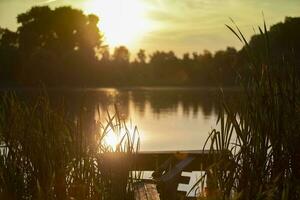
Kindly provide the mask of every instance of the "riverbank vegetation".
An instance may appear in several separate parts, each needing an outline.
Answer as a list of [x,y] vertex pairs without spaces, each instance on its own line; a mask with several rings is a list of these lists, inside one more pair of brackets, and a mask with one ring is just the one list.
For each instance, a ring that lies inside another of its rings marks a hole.
[[129,171],[130,165],[126,160],[122,160],[122,169],[119,169],[117,175],[109,163],[104,161],[104,154],[111,152],[122,152],[126,154],[135,154],[139,147],[139,136],[136,128],[128,126],[120,118],[117,111],[112,114],[99,113],[97,122],[87,124],[84,118],[88,115],[87,111],[83,106],[80,116],[75,118],[68,113],[63,106],[53,106],[45,94],[40,95],[28,103],[12,93],[1,95],[0,107],[0,199],[18,200],[27,199],[59,199],[63,200],[70,199],[132,199],[132,182],[138,178],[138,174]]
[[[2,87],[13,86],[38,86],[42,81],[46,86],[59,87],[88,87],[147,86],[238,86],[236,70],[247,75],[246,64],[247,64],[246,47],[239,50],[229,46],[224,50],[220,50],[213,53],[209,51],[199,52],[188,52],[181,56],[177,55],[172,51],[156,51],[151,53],[141,50],[135,55],[131,55],[128,49],[124,46],[117,47],[111,54],[109,48],[103,45],[103,36],[97,25],[99,18],[94,15],[85,15],[82,11],[68,7],[61,7],[54,9],[45,6],[43,7],[35,7],[25,13],[20,14],[17,18],[19,26],[16,32],[0,28],[0,83]],[[278,58],[279,64],[282,56],[286,58],[292,56],[288,50],[293,49],[293,54],[297,55],[300,51],[300,40],[298,36],[300,32],[300,18],[287,17],[284,22],[273,25],[268,32],[269,39],[272,45],[272,56]],[[249,43],[254,53],[259,51],[264,44],[263,36],[255,33]]]
[[[299,146],[300,140],[300,85],[298,73],[299,67],[294,49],[290,49],[290,53],[277,57],[273,56],[277,49],[272,49],[272,41],[266,27],[260,28],[261,36],[256,38],[263,38],[264,45],[260,47],[259,52],[247,42],[238,27],[228,27],[245,45],[244,49],[249,60],[249,63],[245,74],[240,73],[238,82],[242,88],[243,99],[239,109],[233,109],[232,105],[220,95],[220,108],[218,123],[220,128],[213,130],[209,136],[207,145],[203,148],[209,148],[213,154],[217,150],[223,152],[229,150],[231,154],[228,161],[228,154],[217,156],[215,162],[210,168],[206,174],[199,182],[202,182],[205,178],[209,177],[208,189],[211,199],[283,199],[300,199],[300,150]],[[287,45],[289,38],[285,38],[281,42],[283,46]]]

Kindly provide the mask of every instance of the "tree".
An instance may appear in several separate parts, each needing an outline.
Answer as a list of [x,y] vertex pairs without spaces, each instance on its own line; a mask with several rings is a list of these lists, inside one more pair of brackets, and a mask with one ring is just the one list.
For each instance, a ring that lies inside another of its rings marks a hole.
[[94,49],[99,47],[101,43],[101,36],[97,25],[99,18],[94,15],[84,15],[82,11],[68,7],[60,7],[53,10],[46,6],[42,7],[34,7],[29,11],[18,16],[17,19],[21,25],[18,29],[20,36],[20,46],[21,50],[26,50],[27,53],[34,53],[35,50],[44,49],[52,50],[61,55],[61,56],[77,50],[95,56]]
[[138,53],[137,54],[138,62],[143,64],[144,63],[146,62],[146,54],[144,49],[140,49]]
[[110,55],[109,49],[106,45],[105,47],[102,47],[99,51],[99,53],[101,57],[101,61],[108,62],[109,61],[111,56]]
[[17,63],[18,57],[18,34],[7,29],[1,29],[0,27],[0,79],[3,85],[4,84],[5,84],[12,81]]
[[119,46],[121,47],[116,47],[114,51],[113,57],[114,61],[115,61],[123,63],[129,63],[130,55],[129,50],[124,46]]
[[[46,6],[42,7],[34,7],[26,13],[20,14],[17,18],[20,27],[18,28],[19,40],[19,48],[21,56],[21,63],[23,67],[23,71],[26,71],[23,76],[23,81],[33,84],[39,81],[49,84],[55,84],[76,83],[81,84],[89,73],[88,68],[96,59],[95,50],[99,48],[101,44],[101,35],[97,25],[99,18],[94,15],[84,15],[82,11],[68,7],[60,7],[53,10]],[[30,76],[27,75],[29,71]]]
[[163,85],[171,84],[170,85],[174,84],[178,84],[177,76],[176,75],[179,69],[178,68],[180,64],[179,59],[178,59],[173,51],[166,52],[162,51],[157,51],[150,55],[150,62],[149,62],[152,68],[153,74],[153,80],[157,86],[158,85],[162,84]]
[[[251,54],[255,58],[255,62],[260,62],[266,64],[268,64],[271,59],[274,66],[279,66],[285,64],[288,59],[290,64],[296,66],[300,66],[300,36],[299,38],[300,30],[300,17],[286,17],[284,22],[282,22],[272,25],[266,35],[257,34],[252,36],[248,46],[252,49]],[[248,47],[245,45],[238,53],[238,59],[237,64],[240,75],[241,74],[245,77],[249,76],[250,70],[248,67],[249,62],[249,58],[247,50]],[[295,74],[300,78],[300,71],[299,67],[295,67],[296,72]],[[267,51],[261,51],[265,49]]]
[[184,53],[183,56],[183,61],[186,62],[190,61],[191,60],[190,55],[189,53]]
[[213,60],[213,68],[212,70],[218,82],[218,84],[225,85],[233,85],[235,81],[236,72],[234,70],[235,65],[236,67],[237,55],[238,55],[236,49],[232,47],[226,47],[228,48],[224,51],[225,50],[220,50],[215,53]]
[[150,63],[155,64],[164,63],[166,62],[177,61],[178,59],[174,53],[173,51],[166,52],[162,51],[158,51],[154,52],[151,56],[150,54]]

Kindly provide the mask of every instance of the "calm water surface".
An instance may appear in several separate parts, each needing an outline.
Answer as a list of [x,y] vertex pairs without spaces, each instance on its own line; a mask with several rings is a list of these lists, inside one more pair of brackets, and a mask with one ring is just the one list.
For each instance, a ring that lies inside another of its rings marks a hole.
[[[216,127],[218,108],[218,98],[219,90],[212,88],[132,88],[125,89],[106,88],[98,88],[100,89],[52,90],[50,93],[56,96],[65,98],[68,106],[76,113],[81,105],[85,105],[85,109],[89,114],[92,121],[97,112],[95,112],[97,106],[101,107],[102,118],[106,110],[112,111],[116,104],[123,119],[129,123],[137,126],[140,134],[141,144],[141,150],[185,150],[202,149],[204,143],[210,131]],[[232,89],[227,89],[225,93],[228,94],[230,101],[234,101],[238,96],[238,90]]]
[[[126,120],[128,125],[132,124],[137,126],[140,134],[141,146],[141,150],[147,151],[160,150],[193,150],[202,149],[210,131],[218,126],[216,124],[219,106],[219,90],[215,88],[125,88],[121,89],[113,88],[100,88],[98,89],[51,89],[47,90],[51,100],[54,104],[63,102],[69,114],[75,118],[78,116],[84,116],[84,120],[88,123],[87,128],[92,126],[97,118],[98,114],[97,108],[100,108],[100,118],[105,119],[107,110],[112,114],[116,105],[122,119]],[[224,89],[224,93],[226,101],[235,105],[240,96],[239,90],[231,88],[229,89]],[[191,180],[189,185],[179,185],[179,190],[186,191],[190,190],[200,176],[200,172],[195,172],[191,173],[185,173],[185,176],[190,176]],[[40,91],[34,89],[16,90],[23,96],[31,98],[37,96]],[[145,172],[144,178],[151,178],[151,173]],[[195,194],[192,191],[191,195]]]

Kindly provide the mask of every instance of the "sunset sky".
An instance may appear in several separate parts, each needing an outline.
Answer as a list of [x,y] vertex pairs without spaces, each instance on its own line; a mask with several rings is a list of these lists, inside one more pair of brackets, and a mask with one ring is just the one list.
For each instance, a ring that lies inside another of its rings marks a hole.
[[300,0],[0,0],[0,27],[8,28],[15,31],[17,27],[16,16],[20,13],[25,12],[33,6],[46,5],[53,7],[68,5],[81,9],[86,13],[94,13],[100,17],[100,22],[99,26],[105,35],[105,42],[112,47],[123,45],[127,46],[132,52],[136,52],[138,49],[142,48],[149,52],[156,50],[173,50],[179,55],[185,52],[200,52],[205,49],[213,51],[226,48],[226,46],[234,46],[239,48],[241,45],[227,29],[224,24],[231,24],[229,17],[233,18],[239,26],[248,37],[254,33],[253,29],[262,24],[262,10],[268,25],[270,25],[284,20],[285,16],[300,16]]

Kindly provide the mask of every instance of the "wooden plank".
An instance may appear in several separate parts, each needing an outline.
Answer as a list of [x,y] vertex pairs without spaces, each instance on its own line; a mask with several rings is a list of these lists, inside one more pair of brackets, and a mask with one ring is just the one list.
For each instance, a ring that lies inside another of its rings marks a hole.
[[155,183],[145,182],[137,182],[139,183],[135,183],[134,188],[135,188],[134,193],[134,199],[137,200],[160,200],[158,191],[157,190],[156,185]]
[[182,184],[186,184],[187,186],[190,182],[191,178],[190,176],[183,176],[181,175],[179,179],[179,183]]
[[157,169],[168,159],[173,156],[179,160],[183,160],[188,157],[192,157],[196,158],[183,170],[192,171],[197,171],[204,170],[211,164],[213,160],[213,156],[218,154],[217,152],[214,154],[209,153],[209,151],[192,150],[190,151],[142,151],[135,154],[119,153],[105,153],[102,155],[105,161],[108,162],[112,161],[112,163],[117,163],[119,159],[119,161],[127,161],[130,166],[131,170],[142,171],[153,171]]
[[210,152],[210,150],[183,150],[175,151],[169,150],[171,151],[140,151],[137,153],[144,154],[209,154]]
[[175,177],[181,174],[181,172],[196,158],[194,157],[190,156],[182,160],[174,166],[173,167],[173,168],[166,173],[162,175],[162,178],[161,176],[160,181],[167,182],[174,178]]

